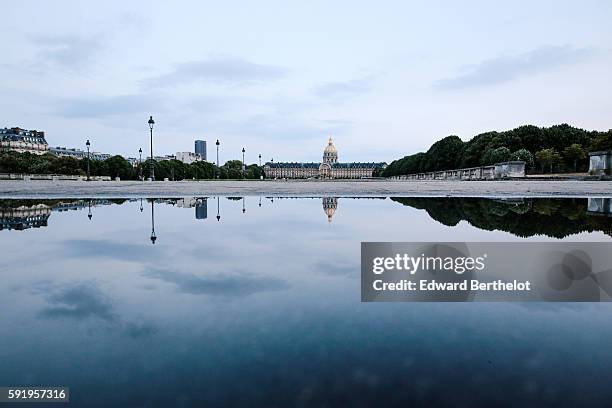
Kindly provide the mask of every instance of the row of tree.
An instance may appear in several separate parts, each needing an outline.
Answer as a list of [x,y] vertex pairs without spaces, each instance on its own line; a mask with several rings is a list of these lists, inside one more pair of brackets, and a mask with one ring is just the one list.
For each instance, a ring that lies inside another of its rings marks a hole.
[[414,208],[426,210],[430,217],[446,226],[454,226],[463,221],[467,221],[470,225],[482,230],[495,231],[505,231],[520,237],[529,237],[537,235],[544,235],[557,238],[564,238],[570,235],[585,232],[600,231],[612,237],[612,217],[593,216],[587,212],[588,200],[584,198],[560,199],[556,198],[552,199],[543,198],[525,199],[520,202],[504,202],[496,200],[483,198],[448,198],[390,198],[392,200]]
[[586,171],[588,167],[588,151],[607,150],[612,149],[612,129],[606,132],[588,131],[563,124],[545,128],[527,125],[503,132],[492,131],[480,134],[465,143],[457,136],[448,136],[433,144],[427,152],[416,153],[394,161],[388,165],[382,175],[387,177],[397,175],[482,166],[510,160],[522,160],[526,162],[528,170],[552,171]]
[[[171,180],[198,179],[211,179],[215,178],[228,179],[258,179],[264,175],[263,168],[255,164],[247,165],[243,172],[241,160],[231,160],[219,167],[211,163],[203,161],[186,164],[177,160],[153,161],[155,179],[160,180],[167,178]],[[11,151],[2,151],[0,155],[0,173],[46,174],[87,175],[88,159],[78,159],[71,157],[58,157],[49,153],[41,155]],[[146,178],[150,177],[151,163],[150,159],[134,166],[119,154],[104,160],[89,160],[89,171],[91,176],[109,176],[114,179],[118,177],[124,180],[136,180],[142,177]]]

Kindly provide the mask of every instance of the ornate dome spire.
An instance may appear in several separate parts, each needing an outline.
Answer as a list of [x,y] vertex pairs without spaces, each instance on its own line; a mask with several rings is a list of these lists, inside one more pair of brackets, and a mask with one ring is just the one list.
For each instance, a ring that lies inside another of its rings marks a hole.
[[323,163],[328,163],[332,164],[338,162],[338,154],[332,138],[330,134],[330,136],[328,141],[328,145],[325,147],[323,157]]

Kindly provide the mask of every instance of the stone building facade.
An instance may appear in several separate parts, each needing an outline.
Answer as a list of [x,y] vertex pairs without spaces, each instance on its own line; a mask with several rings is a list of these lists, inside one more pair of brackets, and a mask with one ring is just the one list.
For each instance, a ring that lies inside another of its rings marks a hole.
[[14,128],[4,128],[0,129],[0,151],[15,151],[21,153],[27,152],[40,155],[47,153],[49,149],[44,132],[33,130],[27,130],[16,127]]
[[590,164],[589,167],[589,174],[594,175],[612,175],[612,151],[596,151],[589,153]]
[[313,162],[302,163],[298,162],[283,162],[279,163],[269,162],[264,165],[264,171],[267,178],[308,178],[331,179],[351,179],[368,178],[373,176],[375,171],[384,169],[387,164],[382,162],[378,163],[370,162],[366,163],[360,162],[340,163],[338,160],[338,152],[331,137],[328,139],[328,144],[324,149],[322,162],[319,163]]

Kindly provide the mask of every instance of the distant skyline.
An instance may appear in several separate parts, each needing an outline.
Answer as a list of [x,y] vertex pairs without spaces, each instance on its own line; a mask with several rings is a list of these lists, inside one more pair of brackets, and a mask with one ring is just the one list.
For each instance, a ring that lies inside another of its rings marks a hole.
[[544,126],[565,123],[587,129],[606,130],[612,128],[612,44],[612,3],[605,1],[428,2],[382,1],[378,3],[346,1],[285,2],[281,1],[242,2],[162,1],[105,2],[103,6],[77,1],[40,2],[28,0],[2,4],[0,88],[0,126],[45,130],[49,145],[82,148],[90,138],[93,150],[137,157],[139,146],[148,153],[149,137],[147,122],[150,114],[155,118],[154,145],[156,156],[193,150],[195,139],[207,140],[210,160],[214,158],[214,141],[221,140],[220,160],[241,159],[241,149],[245,146],[247,162],[255,163],[260,152],[264,161],[318,161],[329,134],[333,135],[341,161],[386,161],[427,149],[434,141],[453,133],[465,140],[485,131],[510,129],[525,124]]

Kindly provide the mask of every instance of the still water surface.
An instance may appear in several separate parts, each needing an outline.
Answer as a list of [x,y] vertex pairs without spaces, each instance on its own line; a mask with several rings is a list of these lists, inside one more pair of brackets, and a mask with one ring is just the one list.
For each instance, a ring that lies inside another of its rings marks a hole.
[[612,223],[610,199],[570,199],[380,198],[376,199],[324,198],[209,197],[174,200],[0,200],[0,385],[65,385],[71,388],[71,406],[405,406],[411,402],[465,406],[609,404],[612,361],[612,308],[609,304],[431,303],[360,303],[360,241],[476,241],[559,240],[612,242]]

